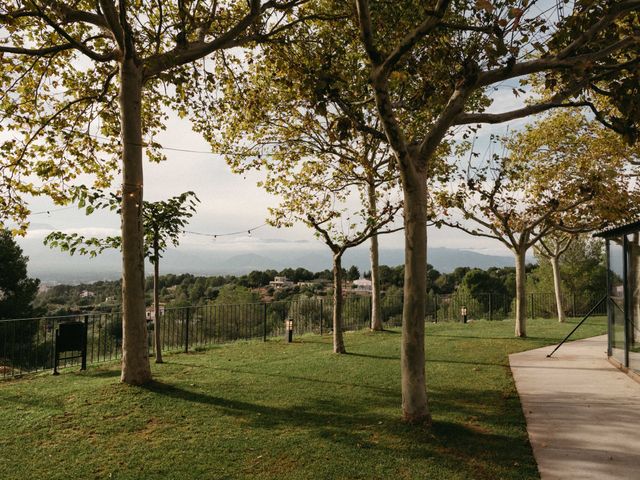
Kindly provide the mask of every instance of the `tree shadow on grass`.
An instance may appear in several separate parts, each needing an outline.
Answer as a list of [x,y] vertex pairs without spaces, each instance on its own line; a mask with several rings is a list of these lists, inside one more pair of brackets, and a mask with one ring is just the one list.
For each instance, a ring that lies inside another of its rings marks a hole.
[[392,330],[388,328],[402,328],[399,326],[391,326],[393,327],[388,327],[380,331],[371,332],[372,334],[377,335],[401,335],[403,331],[399,330]]
[[[459,391],[433,392],[432,408],[434,412],[446,412],[445,418],[438,414],[431,428],[412,426],[402,423],[399,416],[379,413],[381,408],[390,411],[398,411],[399,396],[381,398],[376,404],[367,403],[371,399],[349,400],[330,398],[307,398],[297,404],[294,399],[288,404],[263,404],[196,391],[160,382],[153,382],[143,387],[148,391],[177,401],[196,404],[203,408],[213,407],[212,418],[222,415],[242,418],[241,427],[260,428],[271,432],[275,435],[296,435],[301,432],[308,436],[310,444],[320,441],[338,446],[345,455],[383,454],[388,458],[407,458],[422,462],[434,457],[453,472],[465,471],[474,472],[473,478],[498,478],[482,474],[482,470],[512,472],[514,463],[521,462],[526,471],[535,477],[535,468],[526,436],[505,435],[483,425],[492,420],[505,423],[504,413],[498,409],[486,413],[487,404],[496,404],[496,392]],[[517,400],[507,399],[518,409]],[[464,420],[452,421],[452,416]],[[522,478],[531,478],[524,474]]]
[[486,366],[494,366],[508,368],[509,366],[507,361],[505,359],[505,363],[486,362],[476,361],[467,361],[447,359],[439,359],[429,358],[427,353],[426,363],[436,363],[453,364],[457,364],[475,366],[479,365]]
[[390,356],[376,355],[366,354],[354,352],[347,352],[346,355],[358,357],[377,359],[388,360],[400,360],[400,356]]
[[2,404],[4,408],[10,408],[9,405],[13,404],[36,408],[46,408],[58,410],[62,409],[64,405],[64,401],[61,399],[54,399],[32,394],[28,395],[5,394],[0,390],[0,404]]
[[86,376],[94,378],[107,378],[120,377],[121,373],[120,369],[96,369],[94,370],[89,370],[85,372],[77,373],[79,375]]
[[351,387],[359,388],[371,391],[379,395],[392,396],[397,397],[397,391],[388,388],[356,383],[343,382],[335,380],[330,380],[300,376],[291,374],[273,373],[268,372],[234,368],[225,368],[207,367],[212,369],[235,374],[246,375],[253,375],[259,377],[281,378],[286,380],[302,382],[308,382],[339,387]]
[[452,335],[436,334],[429,332],[425,334],[427,341],[429,337],[449,338],[454,339],[464,339],[487,340],[511,340],[516,338],[514,336],[494,337],[488,337],[477,335],[479,336],[467,335]]

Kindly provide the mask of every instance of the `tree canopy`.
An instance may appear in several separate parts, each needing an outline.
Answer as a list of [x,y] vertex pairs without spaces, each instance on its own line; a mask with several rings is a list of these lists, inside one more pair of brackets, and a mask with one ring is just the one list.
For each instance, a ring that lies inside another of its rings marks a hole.
[[448,185],[436,194],[436,201],[442,209],[441,224],[457,228],[470,234],[494,239],[502,243],[513,252],[516,260],[516,336],[526,336],[525,253],[543,238],[557,232],[581,232],[597,230],[609,222],[616,222],[638,212],[639,191],[634,185],[627,167],[628,148],[615,134],[596,122],[576,113],[561,112],[544,118],[522,131],[502,140],[505,150],[478,161],[471,156],[466,167],[460,167],[454,188]]
[[0,275],[0,319],[24,318],[32,316],[34,312],[33,302],[38,292],[40,280],[28,277],[27,268],[28,257],[24,256],[22,250],[12,236],[10,231],[3,228],[0,232]]
[[143,384],[151,380],[147,348],[147,333],[144,317],[144,238],[142,212],[144,182],[143,156],[153,160],[163,158],[154,135],[165,126],[167,108],[183,113],[180,88],[189,74],[189,66],[207,59],[224,61],[224,51],[275,39],[292,25],[304,20],[305,14],[295,7],[306,4],[305,0],[193,1],[140,2],[131,0],[21,1],[1,3],[0,10],[3,34],[0,44],[0,86],[3,115],[1,127],[14,135],[0,144],[0,187],[3,192],[0,205],[1,216],[21,223],[18,232],[25,232],[27,211],[24,194],[47,194],[60,203],[66,202],[68,185],[81,173],[97,173],[97,186],[104,186],[120,169],[122,181],[121,227],[123,278],[123,348],[121,381],[131,384]]

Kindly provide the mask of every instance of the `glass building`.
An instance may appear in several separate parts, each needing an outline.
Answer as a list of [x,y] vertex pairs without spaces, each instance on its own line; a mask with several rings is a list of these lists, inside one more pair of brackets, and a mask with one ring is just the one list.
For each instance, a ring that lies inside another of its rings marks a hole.
[[617,366],[636,374],[640,374],[640,221],[603,231],[595,236],[605,238],[606,243],[608,278],[607,285],[608,293],[607,309],[608,315],[608,356]]

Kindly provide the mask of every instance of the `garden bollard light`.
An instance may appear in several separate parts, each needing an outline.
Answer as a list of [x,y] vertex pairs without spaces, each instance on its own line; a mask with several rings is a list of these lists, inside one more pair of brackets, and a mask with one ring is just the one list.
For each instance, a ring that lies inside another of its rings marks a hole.
[[461,308],[461,313],[463,321],[463,323],[467,324],[467,313],[468,313],[466,305]]
[[287,339],[288,343],[291,343],[293,338],[293,321],[289,319],[285,321],[285,327],[287,334]]

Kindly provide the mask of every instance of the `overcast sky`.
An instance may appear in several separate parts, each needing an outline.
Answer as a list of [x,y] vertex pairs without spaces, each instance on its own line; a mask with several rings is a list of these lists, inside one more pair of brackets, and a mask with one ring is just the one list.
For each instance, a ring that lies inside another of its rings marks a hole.
[[[146,200],[157,201],[192,189],[202,201],[188,227],[190,231],[216,234],[243,231],[263,224],[268,214],[268,207],[276,204],[277,200],[255,185],[261,176],[253,174],[244,176],[233,174],[222,158],[213,154],[166,151],[167,161],[160,164],[145,162],[144,194]],[[315,239],[311,230],[301,224],[292,228],[278,229],[267,226],[258,229],[250,235],[244,234],[213,239],[207,236],[185,235],[179,248],[186,251],[192,248],[237,252],[259,252],[261,247],[268,245],[272,249],[280,245],[285,249],[321,248],[322,244]],[[119,234],[119,218],[112,212],[99,212],[89,216],[74,208],[62,210],[43,197],[31,200],[32,212],[51,210],[51,214],[35,214],[30,217],[32,223],[28,236],[30,243],[53,230],[59,230],[96,235]],[[428,241],[430,247],[464,248],[482,253],[503,255],[509,252],[497,241],[471,236],[456,230],[430,228]],[[208,151],[209,146],[199,135],[193,132],[189,122],[171,114],[166,130],[157,138],[164,147],[202,151]],[[516,108],[523,104],[523,98],[514,98],[510,85],[504,85],[493,94],[495,100],[490,110],[496,112]],[[476,152],[485,148],[490,133],[505,133],[507,124],[484,127],[476,141]],[[382,237],[381,248],[401,248],[403,244],[402,232]],[[47,250],[40,255],[31,254],[31,262],[46,262],[49,255],[67,255]],[[526,121],[519,121],[508,126],[511,131],[522,126]]]

